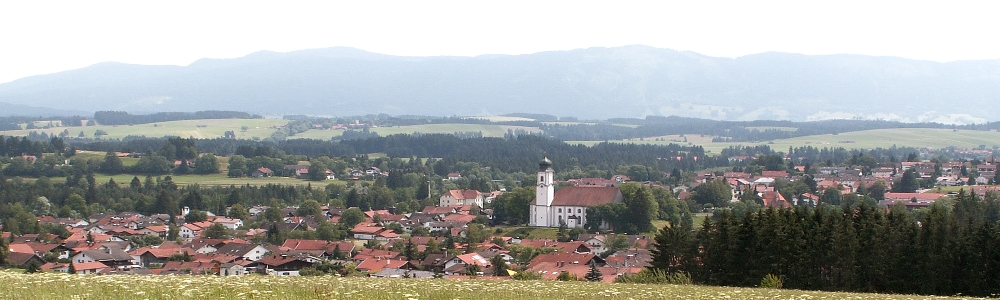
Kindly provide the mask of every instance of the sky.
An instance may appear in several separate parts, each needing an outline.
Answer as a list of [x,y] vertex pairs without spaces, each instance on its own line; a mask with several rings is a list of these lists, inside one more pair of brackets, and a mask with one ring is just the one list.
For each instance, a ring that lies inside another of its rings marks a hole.
[[996,39],[1000,21],[995,15],[1000,2],[976,1],[772,1],[433,1],[127,1],[0,1],[0,84],[24,77],[76,69],[106,61],[155,65],[186,65],[200,58],[233,58],[264,50],[281,52],[339,46],[352,47],[378,53],[409,56],[519,54],[593,47],[613,47],[638,44],[694,52],[712,56],[733,57],[771,51],[810,54],[853,54],[891,56],[943,62],[961,60],[1000,59],[1000,42]]

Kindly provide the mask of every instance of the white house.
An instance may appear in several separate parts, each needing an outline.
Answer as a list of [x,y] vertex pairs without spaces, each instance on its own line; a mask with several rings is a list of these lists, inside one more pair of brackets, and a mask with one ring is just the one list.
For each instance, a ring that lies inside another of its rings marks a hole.
[[439,199],[439,206],[446,207],[444,206],[465,205],[475,205],[481,208],[483,207],[487,194],[482,193],[477,190],[450,190],[443,194]]

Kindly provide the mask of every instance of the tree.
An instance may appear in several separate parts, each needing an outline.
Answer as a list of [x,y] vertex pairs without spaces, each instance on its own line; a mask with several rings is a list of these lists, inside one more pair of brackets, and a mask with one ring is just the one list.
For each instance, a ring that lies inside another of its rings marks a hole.
[[230,207],[230,209],[228,213],[228,217],[234,219],[246,220],[249,215],[248,209],[241,204],[237,203]]
[[308,169],[308,176],[310,180],[317,181],[322,181],[327,179],[326,175],[326,171],[328,170],[327,166],[321,162],[317,160],[312,160]]
[[560,219],[559,221],[559,225],[557,235],[557,241],[560,242],[566,242],[570,241],[569,236],[569,231],[566,223],[564,220]]
[[118,156],[113,151],[108,151],[105,156],[104,160],[99,167],[99,171],[103,173],[113,175],[122,173],[125,169],[122,162]]
[[490,259],[490,263],[493,269],[492,276],[509,276],[508,270],[508,266],[502,255],[496,255]]
[[8,256],[8,250],[7,239],[0,237],[0,266],[5,266],[6,264],[6,260]]
[[322,212],[321,205],[315,200],[310,199],[305,201],[300,205],[296,211],[296,216],[316,216]]
[[892,192],[913,193],[920,188],[920,184],[918,180],[919,179],[914,168],[905,170],[900,181],[892,185]]
[[591,261],[590,265],[590,269],[586,275],[585,274],[585,278],[589,281],[594,282],[602,281],[603,279],[603,275],[596,265],[595,261]]
[[347,228],[352,228],[356,225],[364,221],[364,214],[359,208],[355,207],[351,207],[344,211],[340,219],[340,223],[344,224]]
[[200,222],[208,220],[207,219],[207,213],[203,211],[197,210],[191,210],[184,218],[185,222],[190,223]]
[[217,159],[214,155],[209,153],[199,157],[195,160],[195,164],[194,173],[199,174],[214,174],[220,171]]
[[204,237],[208,239],[223,239],[228,238],[229,234],[228,235],[228,230],[222,223],[216,223],[211,226],[205,229],[204,233]]
[[241,155],[232,155],[229,160],[228,170],[227,175],[229,177],[242,177],[246,175],[247,169],[247,162],[245,157]]
[[722,180],[714,180],[700,185],[694,188],[689,196],[695,203],[702,204],[706,204],[710,203],[717,207],[725,207],[732,198],[732,190],[726,182]]

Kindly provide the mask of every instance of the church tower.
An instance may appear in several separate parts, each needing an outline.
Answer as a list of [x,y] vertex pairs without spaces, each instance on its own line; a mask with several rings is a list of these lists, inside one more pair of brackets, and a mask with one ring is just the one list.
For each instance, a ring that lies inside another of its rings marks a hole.
[[535,201],[531,206],[529,225],[545,227],[550,226],[549,221],[551,205],[554,197],[554,188],[553,183],[554,172],[552,168],[552,161],[545,157],[539,164],[538,179],[536,189],[536,197]]

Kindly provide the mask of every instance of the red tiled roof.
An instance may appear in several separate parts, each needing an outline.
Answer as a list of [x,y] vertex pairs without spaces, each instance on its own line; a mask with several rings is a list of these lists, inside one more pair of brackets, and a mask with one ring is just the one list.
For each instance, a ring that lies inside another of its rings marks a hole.
[[362,271],[367,271],[371,273],[375,273],[382,270],[387,268],[392,269],[397,269],[402,267],[406,265],[408,261],[401,259],[385,259],[377,257],[370,257],[361,262],[356,268]]
[[477,190],[449,190],[447,194],[453,198],[461,200],[466,199],[474,199],[483,194]]
[[552,206],[593,206],[601,204],[616,202],[621,202],[623,197],[620,191],[617,187],[584,187],[568,186],[560,189],[555,192]]

